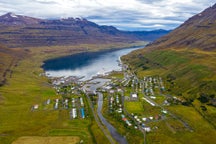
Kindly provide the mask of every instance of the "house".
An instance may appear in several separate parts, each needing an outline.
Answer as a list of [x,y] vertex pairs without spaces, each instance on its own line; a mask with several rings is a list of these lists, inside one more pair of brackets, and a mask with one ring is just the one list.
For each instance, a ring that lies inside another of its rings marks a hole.
[[35,110],[39,108],[39,106],[40,105],[36,104],[33,106],[33,110],[34,108]]
[[84,105],[83,98],[81,96],[80,98],[80,103],[83,108]]
[[151,130],[151,128],[149,127],[145,127],[143,128],[146,132],[150,132]]
[[132,93],[130,99],[133,101],[137,101],[138,99],[138,95],[136,93]]
[[58,103],[56,102],[54,106],[54,109],[58,109]]
[[72,117],[75,118],[77,117],[77,113],[76,108],[73,108],[72,111]]
[[143,116],[142,120],[145,121],[148,119],[144,117]]
[[85,118],[84,108],[79,109],[81,110],[81,118],[85,119],[83,118]]

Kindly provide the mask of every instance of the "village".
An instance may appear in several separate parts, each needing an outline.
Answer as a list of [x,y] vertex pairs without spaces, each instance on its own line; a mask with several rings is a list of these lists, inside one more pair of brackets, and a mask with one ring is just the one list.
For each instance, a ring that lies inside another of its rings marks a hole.
[[[177,122],[178,127],[176,129],[173,124],[171,125],[167,124],[171,131],[175,131],[179,129],[191,129],[184,121],[168,111],[166,107],[170,106],[173,103],[170,100],[170,95],[168,98],[163,79],[159,75],[153,76],[146,76],[141,79],[137,78],[134,74],[124,69],[123,72],[114,72],[114,74],[106,75],[99,75],[88,81],[81,81],[80,78],[75,77],[59,78],[52,78],[51,80],[53,88],[56,90],[56,94],[59,98],[52,98],[48,99],[42,104],[34,104],[31,109],[32,111],[47,110],[68,110],[68,116],[70,120],[77,119],[84,119],[88,118],[90,110],[97,117],[101,118],[100,116],[104,117],[107,121],[112,120],[119,124],[119,120],[125,131],[129,132],[140,131],[143,135],[145,140],[147,133],[156,132],[160,127],[160,121],[169,121],[173,119]],[[97,106],[98,97],[99,93],[103,96],[103,106],[98,111],[96,110]],[[101,122],[97,120],[98,125],[106,125],[103,121]],[[175,96],[172,100],[179,100]],[[114,126],[117,130],[118,130],[118,126]],[[89,106],[93,108],[91,110]]]
[[[157,99],[157,93],[163,91],[164,89],[163,83],[161,79],[162,78],[148,77],[144,77],[143,81],[139,82],[138,78],[127,76],[127,80],[126,78],[122,81],[119,83],[121,88],[111,88],[111,85],[104,87],[105,89],[109,88],[110,90],[108,92],[109,113],[114,113],[118,114],[127,125],[129,127],[134,127],[134,129],[138,129],[142,131],[149,132],[153,130],[151,129],[157,129],[157,127],[153,127],[148,126],[148,123],[156,122],[161,120],[165,120],[167,116],[168,115],[166,110],[162,109],[158,109],[158,104],[153,101],[153,100]],[[144,103],[148,105],[153,108],[151,108],[151,112],[148,112],[142,108],[141,103]],[[140,106],[137,111],[137,106],[135,105]],[[112,85],[116,85],[118,84],[112,83]]]
[[88,109],[84,101],[85,100],[84,95],[79,89],[77,83],[79,78],[74,77],[70,77],[66,78],[60,77],[62,78],[53,78],[52,81],[52,85],[55,90],[56,90],[56,96],[57,94],[58,98],[52,98],[48,99],[42,104],[37,104],[33,105],[31,109],[32,111],[43,110],[67,110],[69,111],[68,114],[71,120],[74,119],[79,119],[77,118],[86,119],[84,118],[88,117],[88,112],[87,114]]

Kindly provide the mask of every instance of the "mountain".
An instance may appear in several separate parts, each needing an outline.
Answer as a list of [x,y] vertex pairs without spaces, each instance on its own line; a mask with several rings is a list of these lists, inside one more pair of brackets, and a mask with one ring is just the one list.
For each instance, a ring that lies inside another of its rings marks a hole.
[[25,16],[17,15],[13,13],[7,13],[7,14],[0,16],[0,23],[6,25],[14,26],[19,25],[26,25],[39,24],[42,20],[30,17]]
[[85,43],[108,43],[123,42],[146,41],[151,41],[163,35],[168,33],[170,31],[163,30],[149,31],[137,32],[133,32],[121,31],[112,26],[101,26],[87,20],[83,18],[72,18],[49,20],[39,19],[25,16],[17,15],[12,13],[8,13],[0,17],[0,43],[2,43],[9,47],[29,47],[40,46],[63,45],[67,45]]
[[202,12],[190,18],[186,21],[179,27],[171,32],[167,35],[159,39],[151,44],[151,47],[158,48],[172,48],[170,47],[180,48],[184,47],[191,48],[198,48],[204,50],[215,50],[216,48],[216,21],[216,4],[213,6],[208,8]]
[[166,35],[167,33],[171,32],[171,30],[167,30],[159,29],[158,30],[146,31],[139,31],[125,32],[125,33],[138,38],[141,39],[147,40],[149,41],[153,41],[161,37],[162,36]]
[[215,109],[216,105],[216,39],[216,4],[213,6],[208,8],[202,12],[190,18],[177,28],[168,34],[151,43],[143,49],[135,51],[128,55],[123,57],[122,60],[129,65],[129,68],[133,70],[135,74],[142,78],[147,75],[159,75],[164,79],[166,87],[166,94],[168,93],[169,96],[174,96],[185,101],[181,104],[192,107],[205,119],[216,129],[216,124],[214,123],[216,120],[216,113]]

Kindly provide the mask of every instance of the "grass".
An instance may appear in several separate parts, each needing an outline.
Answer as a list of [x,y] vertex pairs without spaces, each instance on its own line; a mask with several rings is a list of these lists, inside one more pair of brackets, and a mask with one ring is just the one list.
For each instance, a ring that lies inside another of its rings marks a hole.
[[114,78],[123,79],[124,77],[123,73],[121,72],[113,72],[111,73],[110,73],[108,77],[110,78]]
[[201,115],[192,107],[188,107],[179,105],[180,106],[174,106],[169,108],[169,110],[173,111],[175,113],[180,116],[186,121],[188,122],[190,126],[194,129],[194,132],[180,133],[182,143],[197,143],[195,142],[202,143],[214,143],[215,139],[214,135],[216,135],[216,131],[215,130]]
[[125,104],[125,107],[129,113],[139,113],[139,114],[144,112],[144,110],[141,102],[137,101],[138,102],[129,101],[125,101],[124,106]]
[[155,98],[154,100],[157,104],[162,105],[166,99],[164,96],[156,96],[156,100]]
[[80,138],[75,136],[71,137],[73,136],[61,137],[62,136],[54,137],[47,137],[31,136],[27,136],[25,137],[21,137],[17,139],[17,140],[12,143],[13,144],[40,144],[38,143],[43,144],[60,144],[58,143],[65,144],[75,144],[79,142],[80,140]]
[[0,45],[0,86],[4,85],[6,82],[6,77],[8,76],[10,77],[13,72],[12,70],[11,72],[12,67],[14,67],[18,65],[18,62],[21,58],[22,60],[23,54],[24,56],[26,52],[24,50],[20,49],[9,49],[5,47]]
[[177,120],[170,117],[164,121],[160,121],[156,123],[147,124],[152,127],[158,127],[158,129],[154,130],[152,131],[154,132],[147,133],[147,143],[155,143],[172,144],[170,143],[177,144],[185,144],[183,143],[193,144],[214,143],[215,139],[214,135],[216,134],[215,130],[194,108],[179,105],[177,106],[171,106],[167,108],[171,111],[171,112],[176,114],[189,124],[194,130],[193,132],[188,131],[183,125],[182,123]]

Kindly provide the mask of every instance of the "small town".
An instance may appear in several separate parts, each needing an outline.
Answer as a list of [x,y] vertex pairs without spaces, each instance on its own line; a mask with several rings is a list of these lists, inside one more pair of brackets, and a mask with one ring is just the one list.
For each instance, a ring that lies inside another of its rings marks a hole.
[[[66,110],[68,113],[68,117],[70,120],[79,119],[88,119],[90,110],[91,110],[98,125],[106,126],[109,131],[116,130],[115,126],[111,128],[107,125],[111,119],[118,123],[120,122],[124,129],[130,133],[137,131],[141,132],[145,141],[147,134],[157,132],[160,127],[158,123],[165,121],[168,128],[175,133],[177,130],[188,130],[193,132],[193,129],[182,119],[171,113],[167,108],[171,105],[175,103],[175,101],[183,102],[182,100],[174,96],[170,100],[170,95],[167,93],[163,79],[159,76],[146,76],[141,79],[137,78],[135,74],[127,69],[127,65],[122,65],[122,71],[115,71],[108,73],[98,75],[87,81],[81,81],[82,77],[80,78],[72,76],[66,78],[62,77],[58,78],[51,78],[52,85],[56,92],[57,98],[50,98],[42,104],[34,104],[31,109],[33,112],[52,110],[56,111],[61,110]],[[110,133],[112,136],[117,134]],[[124,139],[124,136],[118,139]]]

